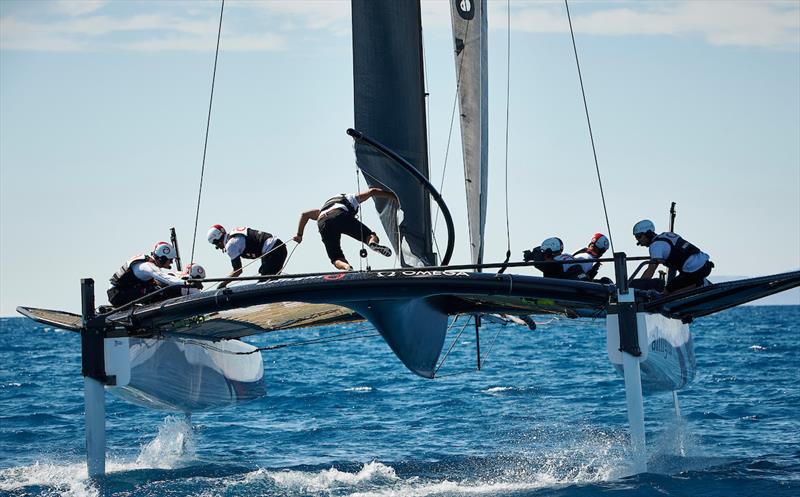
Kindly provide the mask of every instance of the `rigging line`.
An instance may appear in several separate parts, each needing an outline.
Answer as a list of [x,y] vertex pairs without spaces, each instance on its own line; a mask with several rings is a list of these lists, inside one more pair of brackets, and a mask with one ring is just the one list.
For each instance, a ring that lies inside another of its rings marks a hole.
[[570,31],[576,63],[581,89],[584,107],[590,138],[601,196],[608,233],[608,236],[613,254],[614,251],[613,239],[608,215],[605,197],[599,167],[596,150],[589,114],[586,96],[579,61],[576,45],[573,27],[568,4],[568,0],[564,0],[569,23]]
[[500,332],[503,328],[502,327],[498,327],[497,333],[495,335],[486,353],[483,357],[483,361],[481,361],[480,368],[482,370],[484,366],[487,361]]
[[[361,174],[365,177],[365,182],[368,175],[374,181],[381,186],[382,189],[388,190],[395,194],[397,201],[391,200],[386,201],[397,205],[392,207],[392,214],[394,218],[397,229],[395,233],[391,233],[386,232],[387,236],[396,240],[398,249],[395,255],[395,261],[400,261],[400,251],[402,247],[402,233],[400,229],[400,223],[397,222],[397,211],[401,206],[398,195],[377,178],[375,176],[364,170],[360,170]],[[398,262],[397,267],[400,263]],[[355,149],[355,142],[354,147]]]
[[[420,14],[420,27],[421,49],[423,83],[423,96],[425,109],[426,133],[426,148],[430,143],[430,105],[428,87],[429,89],[428,80],[428,75],[424,33],[422,27],[422,20]],[[430,174],[430,158],[426,155],[428,162],[428,174]]]
[[198,193],[195,222],[194,227],[192,247],[190,260],[190,264],[193,264],[195,250],[197,229],[199,217],[203,180],[206,158],[207,147],[210,125],[212,107],[219,48],[224,7],[224,0],[222,0],[219,19],[218,34],[217,38],[212,78],[211,88],[207,119],[207,124],[204,143],[201,171]]
[[302,342],[292,342],[270,346],[266,346],[258,348],[258,351],[271,351],[289,347],[311,345],[322,343],[344,341],[375,337],[380,336],[380,333],[371,333],[371,334],[351,336],[347,336],[339,335],[331,337],[326,337],[323,339],[313,340]]
[[[443,365],[449,354],[453,349],[457,343],[463,333],[472,320],[471,315],[466,321],[462,327],[458,334],[453,341],[442,359],[439,364],[434,371],[434,378],[438,371]],[[451,325],[451,327],[454,325],[458,315]]]
[[290,261],[296,249],[299,245],[300,244],[295,244],[288,256],[286,260],[281,268],[278,273],[279,274],[283,273],[284,270]]
[[294,346],[310,345],[320,343],[358,339],[379,336],[379,334],[375,333],[367,335],[354,335],[358,333],[364,333],[368,329],[363,329],[350,332],[307,341],[295,342],[291,342],[270,346],[259,347],[247,352],[238,352],[226,350],[201,340],[177,338],[175,340],[180,342],[198,346],[204,349],[220,353],[232,355],[250,355],[257,352],[274,350]]
[[[362,214],[364,209],[359,208],[357,212],[358,218],[360,225],[360,234],[361,250],[359,256],[359,270],[363,271],[363,259],[367,259],[367,264],[369,267],[369,262],[368,255],[364,246],[363,237],[364,239],[364,227]],[[357,181],[357,194],[361,192],[360,181],[359,168],[356,162],[355,172]],[[366,257],[361,257],[361,254],[367,254]],[[346,202],[350,201],[345,197]]]
[[[507,238],[507,249],[505,263],[509,261],[511,256],[510,239],[509,208],[508,181],[508,164],[510,108],[510,74],[511,52],[510,35],[511,37],[510,20],[510,0],[507,0],[507,78],[506,101],[505,143],[505,211]],[[503,266],[498,272],[499,275],[504,272],[507,266]],[[483,246],[480,251],[483,252]]]
[[[249,266],[265,257],[281,247],[286,245],[288,242],[283,242],[278,244],[271,249],[265,253],[247,263],[243,265],[241,269],[242,271]],[[276,274],[281,274],[288,261],[291,256],[291,253],[287,258],[287,259],[280,271]],[[217,281],[213,286],[208,289],[210,290],[216,288],[222,281]],[[292,250],[292,254],[299,244],[296,241],[295,246]]]
[[507,64],[506,119],[505,142],[505,207],[507,238],[507,260],[510,256],[510,239],[508,185],[508,162],[509,138],[510,106],[510,76],[511,48],[510,39],[511,35],[510,24],[510,0],[507,0]]
[[[448,164],[449,152],[453,131],[454,119],[455,117],[462,74],[464,63],[464,57],[462,56],[459,61],[456,84],[452,108],[447,142],[442,173],[439,190],[440,194],[443,190],[444,183],[447,164]],[[464,38],[464,46],[462,49],[462,53],[466,46],[467,41],[471,24],[470,20],[467,20]],[[435,230],[437,225],[440,208],[437,203],[437,207],[434,220],[434,225],[433,230],[435,239]],[[437,243],[437,251],[439,250]]]

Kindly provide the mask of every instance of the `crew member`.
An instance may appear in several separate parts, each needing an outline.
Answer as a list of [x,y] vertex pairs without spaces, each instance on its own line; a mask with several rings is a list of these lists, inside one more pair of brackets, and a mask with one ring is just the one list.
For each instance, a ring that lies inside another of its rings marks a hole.
[[175,253],[174,247],[169,243],[159,241],[149,255],[141,254],[129,259],[110,279],[111,287],[107,292],[110,304],[115,307],[119,307],[166,287],[175,287],[161,292],[146,301],[152,302],[187,294],[188,290],[183,279],[166,271],[171,268]]
[[602,263],[596,261],[603,256],[610,246],[609,240],[603,233],[595,233],[591,239],[587,247],[581,249],[573,253],[574,259],[583,260],[587,261],[579,264],[589,280],[595,280]]
[[[192,286],[186,289],[188,291],[181,293],[184,295],[193,294],[202,290],[203,286],[202,282],[195,280],[202,280],[206,278],[206,273],[204,268],[200,264],[192,263],[187,265],[184,270],[179,272],[169,271],[169,274],[179,277],[184,280],[193,279]],[[171,290],[167,290],[168,293]]]
[[360,204],[373,197],[381,197],[397,201],[395,194],[389,191],[378,188],[370,188],[369,190],[355,194],[341,194],[329,199],[320,209],[313,209],[302,213],[299,223],[297,234],[293,239],[298,243],[302,242],[304,230],[308,220],[316,220],[319,231],[328,256],[332,264],[339,270],[352,270],[351,266],[345,257],[341,247],[341,234],[347,235],[366,244],[370,249],[387,257],[392,255],[391,249],[379,244],[379,238],[376,233],[357,219],[356,215],[359,209]]
[[676,234],[671,232],[656,234],[654,224],[649,220],[645,219],[635,224],[633,228],[633,234],[637,241],[637,245],[648,247],[652,261],[642,275],[642,279],[651,279],[660,263],[671,269],[680,273],[667,283],[665,290],[669,293],[684,289],[689,289],[702,286],[705,278],[709,275],[714,265],[710,260],[709,255],[703,252],[697,247]]
[[[285,243],[278,238],[269,233],[246,227],[237,227],[228,232],[220,224],[215,224],[209,230],[207,236],[208,241],[217,249],[227,253],[230,258],[233,269],[230,277],[238,277],[242,272],[242,258],[249,259],[261,259],[261,264],[258,271],[261,276],[276,275],[281,271],[288,255]],[[220,289],[226,287],[228,282],[224,282],[219,285]]]
[[570,254],[563,254],[563,243],[561,239],[556,237],[552,237],[543,241],[541,245],[529,250],[523,251],[523,258],[525,262],[533,261],[536,268],[543,272],[543,276],[548,277],[564,279],[587,280],[587,276],[580,263],[574,263],[554,264],[553,261],[572,261],[576,259]]

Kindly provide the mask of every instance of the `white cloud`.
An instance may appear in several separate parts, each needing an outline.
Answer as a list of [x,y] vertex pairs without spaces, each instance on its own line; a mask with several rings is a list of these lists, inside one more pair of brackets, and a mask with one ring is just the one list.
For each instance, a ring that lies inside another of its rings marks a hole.
[[[570,11],[576,33],[606,36],[654,35],[669,36],[700,36],[710,44],[721,46],[743,46],[800,50],[800,8],[796,2],[739,1],[735,2],[707,1],[694,1],[688,2],[642,2],[617,4],[608,9],[598,9],[591,3],[572,3]],[[546,33],[565,32],[569,29],[563,4],[527,5],[512,4],[511,30]],[[506,29],[505,6],[495,5],[490,12],[493,28]]]
[[[216,36],[199,37],[179,36],[170,36],[161,38],[150,38],[146,40],[131,42],[119,48],[138,51],[213,51],[216,46]],[[274,51],[283,49],[286,44],[285,39],[281,36],[273,34],[266,34],[262,35],[236,35],[223,38],[220,43],[221,50],[228,51]]]
[[[127,17],[115,17],[103,15],[85,16],[51,22],[28,21],[9,16],[0,19],[0,50],[52,51],[75,51],[113,49],[117,50],[152,51],[160,50],[177,51],[214,50],[219,20],[211,16],[195,18],[176,15],[140,14]],[[223,24],[223,44],[227,50],[246,51],[263,51],[278,50],[286,45],[283,37],[275,33],[242,34],[232,30],[226,34]]]
[[94,12],[105,6],[107,2],[106,0],[55,0],[53,6],[55,11],[64,14],[71,16],[80,16]]
[[[34,9],[0,17],[0,50],[97,50],[105,48],[139,50],[205,50],[216,35],[219,9],[217,3],[195,2],[148,2],[129,4],[106,3],[100,0],[63,1],[53,3],[63,15],[54,20],[40,14]],[[678,2],[619,2],[599,4],[594,2],[573,2],[570,7],[576,33],[600,36],[696,36],[713,45],[800,50],[800,7],[796,1],[780,2],[754,1],[712,1],[695,0]],[[279,50],[288,44],[288,36],[305,32],[316,32],[336,36],[347,36],[350,31],[350,2],[346,0],[305,0],[301,1],[226,2],[222,42],[230,50]],[[563,2],[526,2],[515,0],[512,4],[511,27],[516,31],[543,33],[567,33],[568,27]],[[449,29],[449,4],[441,0],[422,0],[424,27],[429,30]],[[491,29],[505,29],[507,16],[505,2],[489,2]],[[131,6],[136,7],[137,12],[130,14]],[[103,15],[96,14],[102,8]]]

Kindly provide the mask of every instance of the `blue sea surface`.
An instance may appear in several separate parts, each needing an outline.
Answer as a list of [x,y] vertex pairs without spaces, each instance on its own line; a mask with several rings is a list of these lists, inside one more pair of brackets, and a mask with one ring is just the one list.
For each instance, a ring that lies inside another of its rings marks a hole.
[[[645,397],[649,472],[633,476],[628,452],[624,384],[607,359],[604,320],[542,319],[537,331],[485,322],[481,336],[484,370],[475,372],[475,335],[469,326],[448,356],[436,380],[424,380],[407,371],[379,337],[325,343],[263,352],[268,396],[250,403],[187,417],[147,410],[106,395],[108,476],[99,482],[87,479],[84,445],[83,396],[79,335],[18,318],[0,318],[0,495],[20,496],[414,496],[789,496],[800,494],[800,306],[738,308],[697,320],[692,326],[698,369],[697,379],[679,394],[682,417],[677,419],[670,393]],[[271,334],[247,340],[257,346],[328,336],[369,327],[361,324]],[[448,335],[447,348],[461,329],[456,324]]]

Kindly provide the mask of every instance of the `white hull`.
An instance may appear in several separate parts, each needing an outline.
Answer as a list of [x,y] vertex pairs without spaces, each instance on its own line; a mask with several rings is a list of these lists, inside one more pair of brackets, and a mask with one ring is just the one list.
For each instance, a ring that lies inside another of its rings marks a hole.
[[[165,411],[192,412],[206,410],[255,399],[266,395],[261,354],[253,346],[237,340],[215,342],[200,340],[170,339],[106,339],[106,373],[116,377],[116,385],[107,387],[110,393],[140,406]],[[236,355],[243,352],[253,352],[245,355]]]
[[[640,362],[642,389],[644,394],[680,390],[693,381],[696,371],[696,364],[692,338],[689,325],[675,319],[671,319],[659,314],[637,313],[639,340],[642,356],[638,358]],[[619,373],[624,376],[622,354],[619,350],[619,329],[616,315],[609,315],[607,319],[607,343],[609,359]]]

